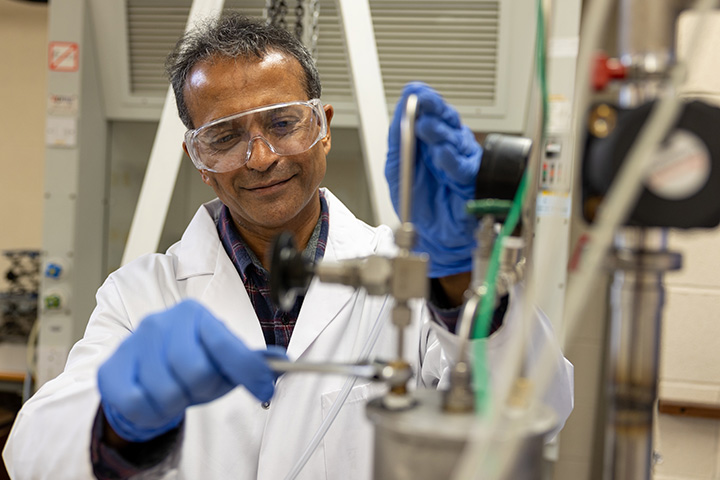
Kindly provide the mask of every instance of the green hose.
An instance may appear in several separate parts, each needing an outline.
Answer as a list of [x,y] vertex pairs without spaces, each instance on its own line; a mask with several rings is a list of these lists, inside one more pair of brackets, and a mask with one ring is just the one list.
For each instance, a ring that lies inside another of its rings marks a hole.
[[[485,291],[474,324],[472,339],[482,339],[488,337],[492,318],[495,306],[496,290],[496,282],[502,250],[503,239],[512,233],[519,221],[527,183],[527,171],[522,178],[506,221],[494,244],[488,266],[486,278],[484,282]],[[476,412],[487,412],[489,400],[489,374],[486,350],[486,342],[473,342],[475,365],[473,372],[474,384],[478,386],[476,397]]]
[[[476,316],[472,335],[472,339],[484,339],[488,337],[492,317],[494,312],[496,295],[496,284],[499,267],[499,262],[504,238],[511,234],[517,225],[526,193],[528,170],[522,177],[507,218],[494,244],[483,285],[485,292]],[[542,107],[541,143],[544,142],[548,113],[548,92],[546,79],[545,34],[545,24],[542,0],[537,0],[537,21],[535,66],[539,84]],[[488,412],[490,405],[490,380],[485,341],[473,342],[473,347],[475,363],[473,370],[473,378],[476,389],[476,411],[481,414]]]

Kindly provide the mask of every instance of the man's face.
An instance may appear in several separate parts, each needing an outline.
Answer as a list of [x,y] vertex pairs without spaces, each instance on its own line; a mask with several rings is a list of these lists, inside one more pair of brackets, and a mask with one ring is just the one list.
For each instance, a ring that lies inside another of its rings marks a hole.
[[[242,232],[270,238],[280,229],[298,230],[316,224],[320,210],[316,192],[326,172],[326,157],[331,145],[329,130],[327,136],[317,143],[308,151],[295,155],[281,156],[273,153],[262,140],[253,142],[251,156],[245,165],[231,172],[217,173],[201,170],[203,181],[212,187],[218,197],[229,209],[236,224]],[[296,59],[270,51],[261,59],[210,59],[195,66],[190,72],[184,91],[184,96],[194,126],[198,127],[216,119],[262,106],[284,102],[309,100],[303,86],[303,71]],[[329,123],[333,114],[332,106],[326,105],[325,112]]]

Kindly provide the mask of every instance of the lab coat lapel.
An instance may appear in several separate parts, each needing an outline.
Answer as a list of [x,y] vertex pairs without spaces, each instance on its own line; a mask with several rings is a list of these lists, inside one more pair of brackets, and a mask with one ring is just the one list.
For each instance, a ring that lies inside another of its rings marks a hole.
[[201,300],[215,315],[226,323],[230,330],[243,340],[250,349],[265,349],[266,345],[259,320],[240,277],[231,261],[221,247],[218,251],[218,256],[214,274],[203,293]]
[[[240,277],[220,241],[214,221],[205,207],[201,207],[187,229],[177,250],[178,260],[177,276],[179,280],[184,279],[188,281],[188,294],[196,298],[223,322],[251,348],[262,349],[266,347],[259,321]],[[208,205],[219,204],[217,200]]]
[[[358,292],[351,287],[324,283],[315,278],[311,283],[303,303],[287,352],[290,358],[295,359],[299,358],[327,327],[332,322],[342,315],[343,309],[352,309],[352,303]],[[328,190],[323,189],[329,210],[329,232],[323,262],[337,262],[350,259],[364,257],[375,253],[376,233],[361,222]]]

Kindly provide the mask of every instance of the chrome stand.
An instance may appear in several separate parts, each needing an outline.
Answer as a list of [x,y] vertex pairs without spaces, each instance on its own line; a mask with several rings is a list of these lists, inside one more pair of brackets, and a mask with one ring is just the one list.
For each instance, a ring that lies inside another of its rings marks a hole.
[[609,339],[609,349],[608,408],[605,450],[605,479],[622,480],[651,480],[651,469],[653,408],[657,393],[657,387],[662,310],[665,296],[663,274],[668,271],[680,269],[682,255],[667,251],[667,230],[626,227],[616,236],[615,247],[611,262],[614,273],[610,296],[611,304],[611,317]]

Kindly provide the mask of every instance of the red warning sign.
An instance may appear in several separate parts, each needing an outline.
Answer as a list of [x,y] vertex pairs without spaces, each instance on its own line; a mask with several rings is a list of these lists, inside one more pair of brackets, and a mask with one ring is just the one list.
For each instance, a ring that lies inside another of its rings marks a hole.
[[50,42],[49,47],[49,67],[51,71],[64,72],[76,72],[79,67],[79,47],[77,43],[69,42]]

